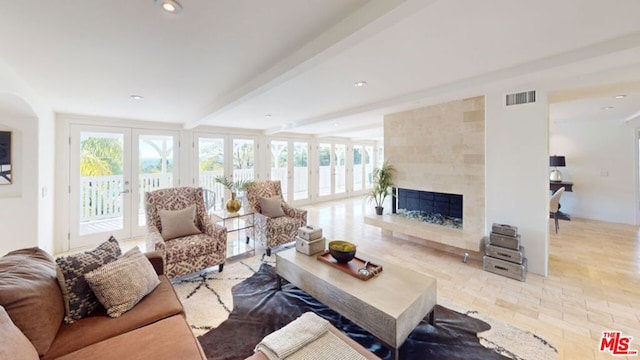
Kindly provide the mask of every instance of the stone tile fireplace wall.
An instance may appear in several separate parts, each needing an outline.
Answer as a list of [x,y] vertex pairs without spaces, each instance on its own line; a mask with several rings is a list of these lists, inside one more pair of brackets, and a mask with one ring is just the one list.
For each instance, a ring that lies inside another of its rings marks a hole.
[[388,115],[384,118],[384,134],[385,158],[398,170],[394,180],[396,187],[443,193],[460,194],[464,197],[463,208],[464,226],[462,230],[444,229],[440,230],[431,225],[423,231],[426,240],[475,251],[480,251],[480,244],[485,234],[485,124],[484,97],[476,97],[426,107]]

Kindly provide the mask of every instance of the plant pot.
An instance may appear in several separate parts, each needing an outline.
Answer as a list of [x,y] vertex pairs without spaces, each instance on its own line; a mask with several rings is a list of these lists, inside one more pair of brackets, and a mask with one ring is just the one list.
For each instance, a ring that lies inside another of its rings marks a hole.
[[236,199],[236,193],[232,191],[232,198],[228,201],[227,201],[225,205],[226,209],[229,213],[236,213],[240,210],[241,206],[241,204],[240,200]]
[[383,209],[385,209],[381,206],[377,206],[375,207],[376,213],[376,215],[382,215],[383,213]]

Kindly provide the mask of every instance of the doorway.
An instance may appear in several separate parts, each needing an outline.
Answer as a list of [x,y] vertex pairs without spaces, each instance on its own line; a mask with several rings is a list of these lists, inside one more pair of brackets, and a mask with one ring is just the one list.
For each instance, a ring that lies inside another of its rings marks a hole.
[[279,180],[281,183],[281,187],[284,200],[288,202],[299,203],[309,199],[310,198],[309,187],[309,149],[310,147],[308,141],[298,140],[271,139],[268,146],[270,151],[270,167],[268,177],[271,180]]
[[178,132],[149,130],[115,127],[72,125],[70,129],[70,156],[71,172],[69,189],[71,208],[70,224],[68,237],[70,249],[95,245],[104,241],[111,235],[121,240],[144,235],[146,226],[144,199],[145,192],[179,185],[177,162],[178,156]]

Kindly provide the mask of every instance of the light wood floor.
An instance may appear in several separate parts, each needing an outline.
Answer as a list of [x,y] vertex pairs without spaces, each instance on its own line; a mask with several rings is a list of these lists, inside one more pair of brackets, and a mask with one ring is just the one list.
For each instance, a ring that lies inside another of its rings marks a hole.
[[561,221],[559,233],[555,234],[553,222],[549,221],[551,236],[548,278],[528,273],[525,283],[483,271],[481,262],[472,258],[463,264],[461,255],[446,252],[382,234],[379,228],[364,224],[363,215],[372,211],[371,206],[359,197],[305,207],[308,211],[308,223],[321,226],[327,240],[347,239],[359,244],[359,250],[384,260],[408,267],[437,279],[438,297],[445,298],[532,332],[550,341],[558,350],[560,359],[612,359],[611,354],[599,352],[599,343],[602,330],[616,330],[633,337],[632,348],[640,351],[640,236],[639,227],[580,219]]
[[[483,271],[481,261],[472,258],[463,264],[461,255],[447,252],[383,234],[379,228],[364,224],[363,215],[373,212],[372,206],[361,198],[346,199],[303,207],[308,210],[308,223],[321,226],[327,240],[347,239],[358,244],[359,250],[383,260],[405,266],[437,279],[438,296],[500,319],[522,329],[528,330],[546,339],[558,349],[560,359],[610,359],[614,356],[598,351],[602,331],[614,330],[633,337],[631,349],[640,350],[640,227],[579,219],[561,221],[559,234],[555,235],[552,219],[548,223],[551,235],[548,278],[528,273],[525,283]],[[133,246],[134,242],[122,243],[124,249]],[[258,246],[255,256],[259,256],[265,251]]]

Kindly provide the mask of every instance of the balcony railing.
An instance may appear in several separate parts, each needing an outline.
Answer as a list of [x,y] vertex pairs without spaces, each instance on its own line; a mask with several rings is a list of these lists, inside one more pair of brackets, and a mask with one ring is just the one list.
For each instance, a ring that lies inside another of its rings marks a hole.
[[[81,219],[82,223],[98,220],[117,218],[123,215],[123,206],[121,192],[125,189],[123,175],[113,175],[111,176],[93,176],[81,177],[80,201]],[[205,171],[199,173],[199,186],[206,188],[205,199],[208,210],[220,209],[224,206],[225,188],[214,181],[217,176],[223,175],[223,170],[219,171]],[[155,174],[139,174],[139,197],[138,202],[139,216],[144,217],[144,193],[163,188],[173,186],[173,173],[159,173]],[[307,198],[309,193],[309,172],[307,167],[294,167],[294,199],[298,200]],[[330,167],[322,166],[319,175],[320,195],[331,193],[331,176]],[[289,185],[287,169],[271,168],[272,178],[281,180],[283,192],[287,189]],[[254,169],[235,169],[233,175],[234,180],[252,180],[254,176]],[[345,185],[344,167],[336,167],[336,186],[343,189]],[[354,177],[354,182],[361,187],[363,182],[361,177]],[[365,186],[370,185],[370,179],[367,175]],[[361,166],[356,166],[354,170],[358,170]]]

